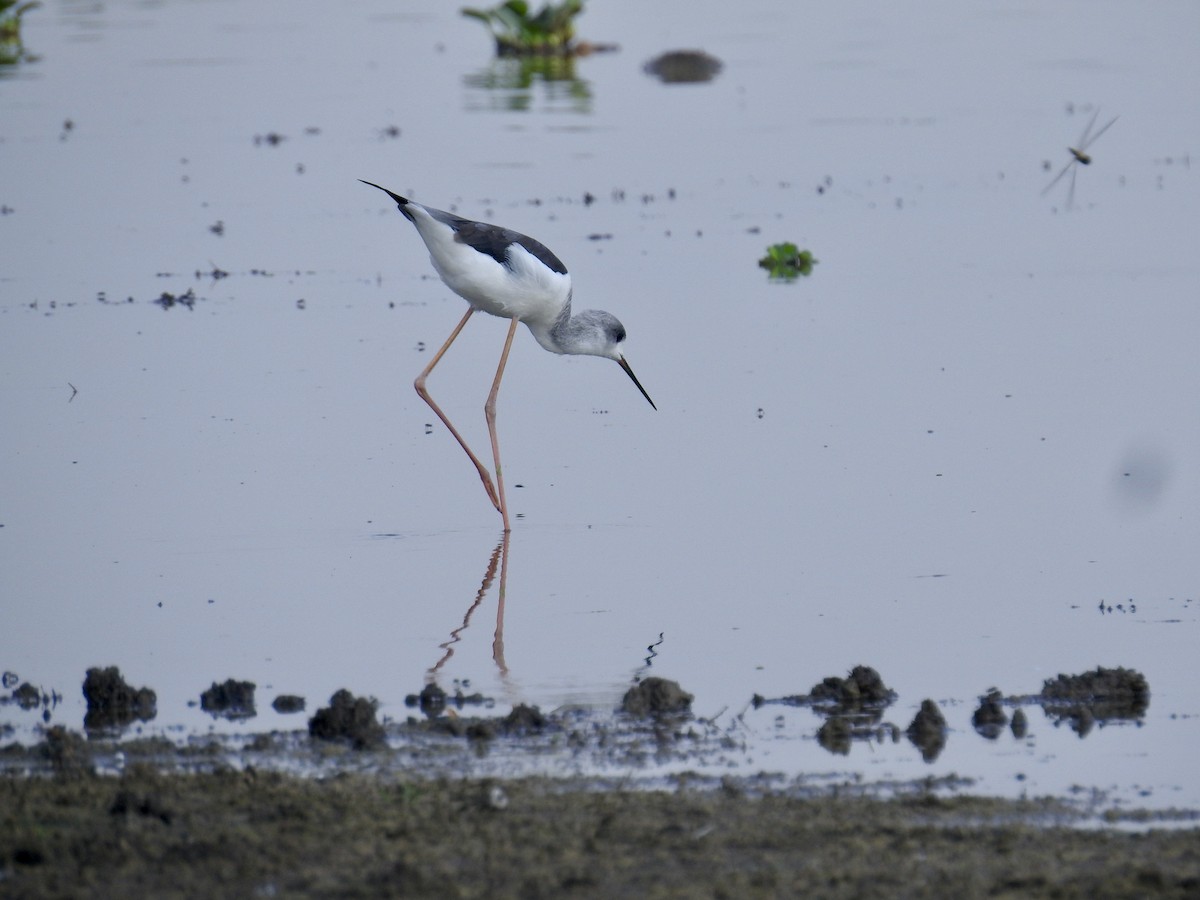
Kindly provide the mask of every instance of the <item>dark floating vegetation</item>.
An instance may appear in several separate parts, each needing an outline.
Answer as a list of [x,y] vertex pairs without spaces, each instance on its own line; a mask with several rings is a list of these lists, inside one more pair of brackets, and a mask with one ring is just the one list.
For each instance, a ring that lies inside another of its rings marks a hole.
[[773,281],[791,282],[801,276],[810,276],[814,266],[818,261],[809,250],[800,250],[796,244],[789,242],[773,244],[767,248],[767,254],[757,262],[760,267],[768,270],[769,278]]

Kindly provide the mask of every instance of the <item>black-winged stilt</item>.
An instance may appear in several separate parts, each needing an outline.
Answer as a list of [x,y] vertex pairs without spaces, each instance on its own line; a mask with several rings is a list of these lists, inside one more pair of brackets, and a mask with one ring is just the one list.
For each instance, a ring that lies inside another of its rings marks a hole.
[[[493,504],[502,515],[505,533],[511,530],[504,489],[496,427],[496,399],[518,322],[524,322],[542,347],[554,353],[601,356],[618,362],[653,408],[657,408],[636,377],[621,350],[627,331],[615,316],[600,310],[571,311],[571,278],[562,262],[543,243],[504,227],[465,219],[447,212],[418,204],[372,182],[363,182],[386,193],[397,203],[399,211],[414,225],[430,253],[431,263],[446,285],[470,304],[467,311],[439,350],[414,381],[415,390],[443,422],[474,464]],[[425,381],[476,310],[511,320],[501,358],[484,408],[495,462],[495,485],[489,472],[428,393]]]

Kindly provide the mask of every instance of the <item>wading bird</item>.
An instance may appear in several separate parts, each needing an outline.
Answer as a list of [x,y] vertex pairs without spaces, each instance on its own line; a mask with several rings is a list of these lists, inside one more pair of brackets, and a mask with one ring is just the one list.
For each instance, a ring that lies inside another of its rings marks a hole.
[[1066,208],[1070,209],[1073,205],[1076,179],[1079,165],[1091,165],[1092,157],[1086,152],[1087,148],[1115,123],[1119,117],[1115,117],[1094,134],[1090,133],[1099,115],[1099,108],[1097,108],[1080,138],[1078,147],[1068,147],[1072,158],[1047,186],[1042,191],[1043,197],[1070,171],[1071,177],[1067,200]]
[[[414,225],[429,251],[432,265],[446,285],[470,304],[452,333],[415,380],[416,391],[442,421],[475,465],[490,499],[503,518],[504,532],[511,531],[504,487],[496,427],[496,399],[518,322],[524,322],[544,349],[559,354],[592,355],[616,360],[654,409],[653,401],[635,376],[621,349],[627,333],[618,319],[607,311],[589,310],[571,313],[571,278],[562,262],[545,246],[534,239],[501,226],[474,221],[416,203],[374,183],[362,181],[388,194],[397,204],[399,211]],[[427,391],[425,381],[476,310],[511,320],[501,358],[484,408],[495,466],[495,480]]]

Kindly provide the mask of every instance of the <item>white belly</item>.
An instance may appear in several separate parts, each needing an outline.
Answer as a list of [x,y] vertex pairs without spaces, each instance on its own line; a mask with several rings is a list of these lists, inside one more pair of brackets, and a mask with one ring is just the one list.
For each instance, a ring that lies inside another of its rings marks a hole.
[[568,301],[571,293],[570,274],[554,272],[518,244],[509,245],[508,265],[455,239],[453,229],[429,216],[424,210],[413,204],[414,224],[429,249],[432,264],[447,286],[477,309],[499,317],[514,318],[525,322],[548,325],[554,321]]

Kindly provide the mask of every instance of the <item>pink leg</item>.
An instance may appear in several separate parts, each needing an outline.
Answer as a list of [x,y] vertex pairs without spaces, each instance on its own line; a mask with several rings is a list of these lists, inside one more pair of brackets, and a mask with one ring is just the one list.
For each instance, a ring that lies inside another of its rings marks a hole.
[[[475,310],[471,306],[441,348],[415,380],[414,386],[418,394],[430,407],[449,430],[476,467],[490,499],[494,506],[505,515],[505,527],[508,531],[507,518],[502,501],[502,489],[498,495],[488,471],[469,447],[447,417],[433,400],[425,387],[426,379],[464,327]],[[493,434],[493,448],[495,446]]]
[[507,535],[511,530],[505,498],[504,486],[497,434],[495,425],[496,419],[496,401],[502,377],[518,323],[518,319],[512,319],[491,391],[485,404],[485,414],[492,446],[497,486],[499,490],[499,508],[503,517],[504,531]]
[[501,569],[497,613],[497,621],[493,644],[493,658],[503,679],[508,677],[508,670],[504,656],[504,642],[503,633],[509,546],[510,533],[504,532],[501,544]]

